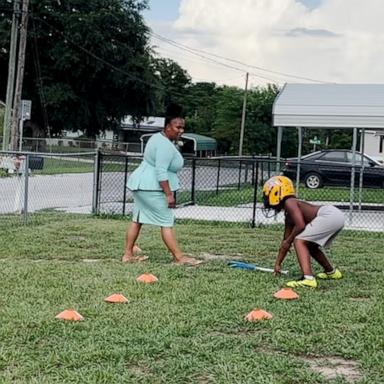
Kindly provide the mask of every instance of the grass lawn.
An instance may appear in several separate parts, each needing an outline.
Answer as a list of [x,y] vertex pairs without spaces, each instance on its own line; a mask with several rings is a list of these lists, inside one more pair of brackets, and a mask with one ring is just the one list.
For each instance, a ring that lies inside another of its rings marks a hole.
[[[185,252],[211,260],[198,268],[174,266],[161,241],[158,228],[144,226],[139,245],[150,258],[149,262],[137,265],[120,264],[127,221],[123,220],[48,214],[26,226],[10,226],[0,222],[1,258],[0,309],[0,383],[7,383],[238,383],[278,384],[345,383],[384,384],[384,317],[383,294],[384,279],[383,234],[343,231],[332,250],[335,262],[346,275],[342,281],[321,282],[318,290],[299,290],[300,299],[292,302],[277,301],[272,295],[286,282],[287,277],[275,277],[268,273],[232,270],[222,260],[237,257],[266,266],[272,266],[283,228],[264,228],[250,229],[238,226],[232,227],[198,223],[177,225],[178,238]],[[272,313],[274,319],[258,323],[247,323],[242,318],[254,308],[262,308]],[[86,318],[84,322],[65,322],[55,319],[55,315],[67,308],[74,308]],[[159,282],[150,286],[138,284],[134,279],[143,272],[150,272],[158,276]],[[113,293],[123,293],[130,303],[119,305],[107,304],[102,299]],[[292,253],[283,264],[293,278],[298,276],[298,267]],[[331,374],[340,373],[336,379],[328,378],[325,369]]]
[[77,158],[73,160],[67,160],[64,158],[56,158],[44,157],[44,166],[42,170],[33,170],[33,174],[52,175],[56,174],[77,173],[89,173],[94,171],[94,162],[92,157],[85,158]]

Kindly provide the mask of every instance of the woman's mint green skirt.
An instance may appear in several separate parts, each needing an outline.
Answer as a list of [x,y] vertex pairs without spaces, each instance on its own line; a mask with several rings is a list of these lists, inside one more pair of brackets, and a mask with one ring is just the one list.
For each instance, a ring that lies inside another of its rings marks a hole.
[[168,207],[168,203],[165,194],[161,191],[146,191],[138,190],[133,192],[134,205],[133,208],[133,221],[142,224],[150,224],[163,227],[173,227],[175,218],[172,210]]

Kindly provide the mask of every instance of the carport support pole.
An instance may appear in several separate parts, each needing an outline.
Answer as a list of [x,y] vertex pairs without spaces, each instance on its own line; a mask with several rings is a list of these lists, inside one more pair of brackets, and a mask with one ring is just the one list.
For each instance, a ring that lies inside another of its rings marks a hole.
[[365,146],[365,131],[364,127],[361,131],[361,151],[360,149],[361,155],[360,173],[359,178],[359,211],[361,211],[362,205],[363,184],[364,170],[364,157],[363,157]]
[[278,173],[280,170],[281,150],[282,137],[283,131],[283,127],[279,126],[277,132],[277,148],[276,155],[277,159],[276,170]]
[[302,127],[297,127],[298,131],[298,157],[296,175],[296,192],[297,196],[299,195],[299,191],[300,173],[301,164],[302,148]]
[[357,128],[353,128],[353,133],[352,154],[352,160],[351,177],[350,198],[349,220],[350,224],[352,224],[352,214],[353,210],[354,194],[355,174],[356,153],[357,137]]

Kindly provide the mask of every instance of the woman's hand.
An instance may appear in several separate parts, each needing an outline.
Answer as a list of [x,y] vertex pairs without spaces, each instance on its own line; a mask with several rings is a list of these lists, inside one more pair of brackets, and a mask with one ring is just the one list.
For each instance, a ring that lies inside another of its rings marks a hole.
[[173,193],[171,194],[166,195],[167,200],[168,204],[168,207],[171,208],[175,208],[176,204],[176,203]]

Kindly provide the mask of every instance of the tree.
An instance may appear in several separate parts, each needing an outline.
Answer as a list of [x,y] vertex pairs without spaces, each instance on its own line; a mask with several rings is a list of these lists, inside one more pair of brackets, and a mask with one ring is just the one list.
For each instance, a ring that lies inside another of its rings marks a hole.
[[265,88],[259,87],[251,89],[248,95],[247,102],[247,110],[245,132],[243,145],[245,154],[262,155],[276,153],[276,128],[273,127],[272,122],[272,108],[274,100],[278,92],[278,88],[273,85],[269,85]]
[[218,142],[218,149],[220,153],[234,154],[238,153],[240,129],[243,98],[243,90],[236,87],[222,86],[218,92],[216,106],[216,118],[213,125],[213,136]]
[[[154,108],[154,97],[156,93],[157,81],[151,67],[151,51],[148,44],[148,29],[145,25],[140,12],[147,6],[146,0],[31,0],[26,66],[23,97],[32,100],[32,120],[47,129],[50,125],[52,132],[81,129],[92,136],[106,129],[112,129],[118,126],[122,118],[129,114],[139,117],[150,114]],[[7,63],[7,53],[9,42],[9,19],[11,15],[7,13],[0,25],[0,65],[3,74]],[[5,94],[4,75],[0,80],[0,98]]]
[[191,78],[186,70],[185,70],[173,60],[164,58],[152,58],[152,68],[158,80],[158,84],[160,85],[160,89],[158,93],[159,101],[157,108],[157,115],[163,115],[166,108],[170,103],[176,103],[182,105],[184,99],[187,86],[191,83]]
[[214,82],[199,82],[198,83],[192,84],[187,87],[183,103],[187,117],[187,130],[193,132],[198,133],[203,135],[212,136],[212,131],[216,115],[216,108],[218,93],[218,88]]

